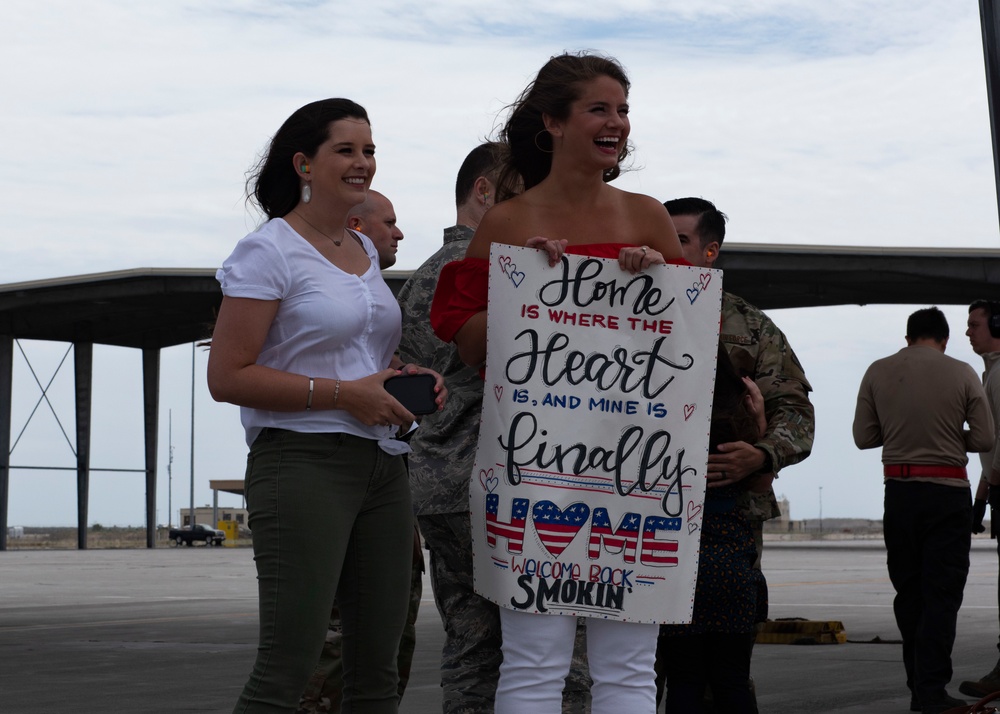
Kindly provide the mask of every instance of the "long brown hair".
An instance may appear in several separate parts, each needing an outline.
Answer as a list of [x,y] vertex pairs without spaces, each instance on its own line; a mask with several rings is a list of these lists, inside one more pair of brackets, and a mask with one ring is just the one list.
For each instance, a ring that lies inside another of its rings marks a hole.
[[[568,118],[571,104],[580,97],[582,84],[601,76],[607,76],[621,83],[627,97],[630,85],[626,72],[619,62],[613,58],[590,53],[566,53],[551,58],[539,71],[536,77],[509,108],[510,114],[500,133],[500,139],[504,149],[504,159],[497,179],[497,200],[502,201],[537,185],[549,174],[552,161],[552,140],[544,125],[543,114],[560,120]],[[611,181],[619,176],[621,163],[628,155],[629,149],[626,143],[618,158],[618,165],[604,173],[604,181]]]
[[756,442],[760,437],[757,421],[746,406],[747,389],[720,341],[718,348],[718,355],[710,433],[710,453],[717,453],[718,444],[739,441]]

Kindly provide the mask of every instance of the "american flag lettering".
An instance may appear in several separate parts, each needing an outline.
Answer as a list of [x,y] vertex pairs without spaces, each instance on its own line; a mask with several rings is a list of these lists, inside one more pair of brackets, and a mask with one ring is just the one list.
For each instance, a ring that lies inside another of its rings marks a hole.
[[612,528],[610,517],[606,508],[594,508],[589,544],[588,555],[591,559],[596,559],[600,556],[602,547],[610,553],[616,553],[623,552],[623,560],[627,563],[636,563],[637,549],[641,519],[640,513],[625,513],[622,517],[617,528]]
[[487,543],[492,548],[496,547],[498,536],[506,539],[508,544],[507,548],[509,553],[521,553],[523,549],[524,530],[526,522],[529,500],[524,498],[513,498],[511,508],[511,519],[508,523],[498,520],[499,495],[491,493],[486,495],[486,521]]
[[641,549],[641,564],[649,566],[677,566],[678,558],[669,554],[678,552],[678,541],[668,539],[660,540],[655,537],[659,531],[680,531],[683,519],[653,516],[647,516],[643,528],[643,535]]

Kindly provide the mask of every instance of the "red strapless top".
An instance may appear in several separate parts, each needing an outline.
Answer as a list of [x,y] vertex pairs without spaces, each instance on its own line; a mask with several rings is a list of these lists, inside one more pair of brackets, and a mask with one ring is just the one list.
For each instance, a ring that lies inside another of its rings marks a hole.
[[[442,341],[450,343],[461,327],[474,315],[487,309],[488,279],[488,260],[481,258],[466,258],[445,265],[439,277],[431,307],[430,320],[433,330]],[[625,243],[598,243],[566,246],[565,253],[602,258],[617,259],[622,248],[635,246]],[[666,261],[669,265],[691,265],[687,260],[681,258]]]

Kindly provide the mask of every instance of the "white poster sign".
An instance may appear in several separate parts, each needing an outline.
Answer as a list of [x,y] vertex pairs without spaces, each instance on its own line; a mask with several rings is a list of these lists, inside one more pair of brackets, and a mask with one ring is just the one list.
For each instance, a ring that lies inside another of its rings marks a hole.
[[470,494],[473,529],[476,590],[501,606],[531,612],[597,617],[636,622],[686,623],[691,620],[698,559],[720,315],[722,272],[682,266],[655,266],[634,276],[622,270],[616,261],[568,254],[553,268],[542,251],[494,244],[490,255],[487,366],[480,438]]

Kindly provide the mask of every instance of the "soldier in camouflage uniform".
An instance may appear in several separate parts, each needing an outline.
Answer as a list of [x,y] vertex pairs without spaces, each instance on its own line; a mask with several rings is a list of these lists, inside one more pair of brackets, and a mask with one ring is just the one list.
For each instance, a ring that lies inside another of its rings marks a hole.
[[[760,567],[763,544],[763,522],[780,515],[771,483],[780,469],[805,459],[811,451],[815,425],[814,410],[808,395],[811,389],[800,364],[782,332],[762,311],[735,295],[724,291],[722,300],[720,338],[738,372],[753,379],[763,396],[768,431],[755,443],[737,442],[718,446],[721,453],[708,456],[708,471],[717,485],[733,483],[749,478],[756,479],[753,488],[744,490],[737,502],[753,525],[758,557],[756,567]],[[665,202],[678,234],[684,257],[695,266],[711,268],[717,260],[725,235],[726,216],[709,201],[699,198],[683,198]],[[757,600],[764,604],[758,619],[766,620],[766,587]],[[662,694],[663,675],[658,671],[658,694]]]
[[[435,600],[446,632],[441,661],[444,714],[492,714],[501,658],[501,631],[498,606],[474,592],[471,521],[469,507],[469,486],[478,439],[484,384],[477,369],[464,365],[454,345],[441,342],[430,327],[428,316],[438,277],[445,264],[463,258],[481,217],[493,203],[497,144],[485,143],[473,150],[461,165],[456,183],[457,224],[444,230],[444,246],[419,267],[397,295],[403,312],[402,338],[399,349],[403,361],[419,356],[422,364],[431,365],[446,378],[450,396],[443,410],[424,417],[410,444],[414,450],[409,459],[411,490],[419,527],[430,555],[430,570]],[[577,666],[571,671],[564,700],[564,711],[580,714],[588,709],[589,682]]]
[[[722,453],[709,456],[708,472],[722,475],[721,483],[737,482],[751,475],[772,480],[780,469],[805,459],[810,454],[814,433],[814,411],[808,396],[811,389],[800,364],[782,332],[764,313],[738,296],[723,292],[720,337],[737,371],[755,381],[763,396],[768,427],[765,435],[755,444],[740,442],[720,446]],[[686,198],[665,202],[677,229],[685,258],[697,267],[714,267],[724,238],[726,217],[710,202],[699,198]],[[759,523],[779,515],[772,488],[767,498],[742,504]]]
[[[798,360],[781,331],[764,313],[738,296],[723,292],[720,338],[739,373],[752,378],[762,393],[768,425],[767,433],[751,447],[762,456],[761,465],[754,469],[755,462],[745,455],[746,446],[736,446],[729,456],[713,455],[709,457],[709,472],[717,469],[737,480],[756,473],[759,481],[772,482],[782,467],[796,463],[806,458],[811,450],[815,425],[814,410],[807,393],[812,390]],[[759,567],[763,546],[763,522],[781,515],[773,489],[770,485],[766,490],[744,490],[737,502],[754,525]]]
[[[318,663],[301,696],[297,714],[321,714],[340,711],[343,687],[342,632],[339,610],[335,602],[331,614],[327,636]],[[383,271],[396,263],[397,243],[405,238],[397,225],[393,206],[389,199],[376,191],[369,190],[365,201],[350,210],[347,221],[349,227],[368,236],[372,240],[379,257],[380,267]],[[401,700],[408,682],[415,646],[415,625],[422,593],[422,576],[424,565],[420,544],[420,534],[414,525],[414,550],[409,605],[406,622],[400,642],[397,664],[399,678],[398,693]]]
[[433,332],[427,320],[440,269],[449,262],[463,258],[481,216],[493,204],[494,189],[491,178],[495,162],[493,146],[484,143],[469,155],[459,172],[456,191],[457,224],[444,230],[444,245],[416,270],[397,295],[404,318],[399,353],[404,361],[417,354],[446,378],[450,397],[443,410],[426,416],[411,441],[410,478],[414,509],[430,558],[430,570],[435,599],[446,632],[441,665],[444,713],[491,713],[500,661],[500,628],[497,606],[473,592],[469,486],[478,438],[478,431],[484,384],[476,369],[462,364],[453,345],[442,343]]

